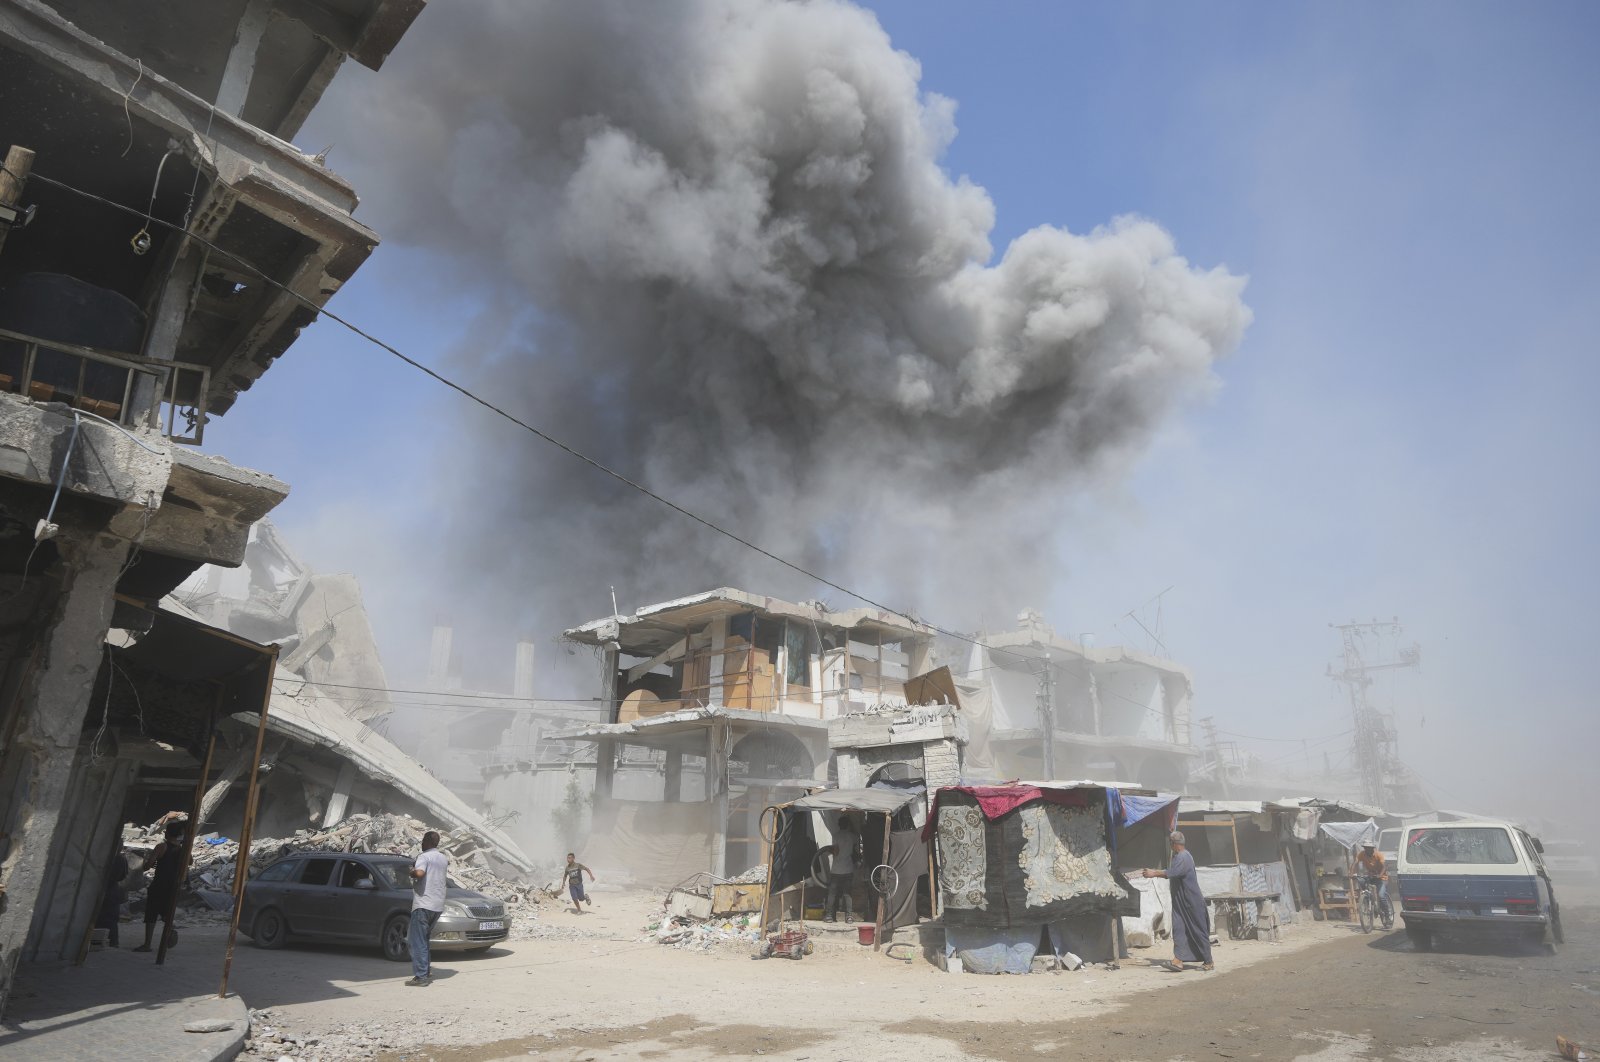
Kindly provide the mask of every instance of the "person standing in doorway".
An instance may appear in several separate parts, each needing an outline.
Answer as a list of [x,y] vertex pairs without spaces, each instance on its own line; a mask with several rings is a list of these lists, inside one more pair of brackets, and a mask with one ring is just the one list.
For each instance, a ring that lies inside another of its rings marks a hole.
[[406,986],[423,987],[431,986],[431,968],[430,939],[433,928],[444,910],[447,886],[447,857],[437,849],[440,838],[438,832],[429,830],[422,839],[420,853],[411,872],[414,892],[409,932],[409,947],[414,975],[406,982]]
[[576,861],[575,853],[569,852],[566,857],[565,874],[570,897],[574,904],[576,913],[583,914],[582,904],[587,901],[593,908],[593,901],[587,897],[583,883],[583,874],[588,873],[591,880],[594,880],[593,872],[585,865]]
[[142,870],[155,870],[146,892],[144,915],[144,940],[142,945],[135,948],[134,952],[151,952],[156,923],[160,921],[164,926],[163,937],[170,948],[177,938],[172,925],[175,904],[183,869],[187,836],[187,821],[170,821],[166,823],[163,842],[157,845],[144,862]]
[[130,865],[119,837],[108,871],[96,928],[107,929],[109,946],[113,948],[120,947],[119,932],[122,905],[126,901],[128,893],[126,882],[130,872]]
[[841,897],[852,906],[857,863],[857,851],[860,844],[860,835],[850,817],[843,814],[833,832],[834,853],[829,866],[824,921],[835,922]]
[[1143,878],[1168,878],[1171,900],[1172,933],[1175,959],[1164,965],[1173,972],[1182,972],[1185,963],[1200,962],[1206,971],[1214,970],[1210,939],[1210,923],[1207,905],[1199,885],[1193,856],[1187,851],[1185,836],[1174,830],[1168,837],[1172,856],[1167,870],[1142,870]]

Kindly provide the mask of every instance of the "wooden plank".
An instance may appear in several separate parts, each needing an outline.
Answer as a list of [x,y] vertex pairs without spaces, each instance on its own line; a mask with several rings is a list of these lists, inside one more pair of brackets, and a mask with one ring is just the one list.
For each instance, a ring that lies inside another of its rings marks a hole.
[[685,654],[687,646],[687,638],[679,640],[667,649],[646,661],[627,669],[627,681],[631,683],[636,682],[645,675],[664,663],[674,662]]

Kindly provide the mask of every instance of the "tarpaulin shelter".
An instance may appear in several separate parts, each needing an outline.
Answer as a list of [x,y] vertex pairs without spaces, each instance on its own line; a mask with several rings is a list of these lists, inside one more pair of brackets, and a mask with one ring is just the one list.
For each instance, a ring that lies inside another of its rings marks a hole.
[[[768,896],[784,903],[783,892],[805,884],[818,851],[812,820],[813,813],[861,812],[866,818],[862,836],[869,886],[878,899],[875,917],[874,949],[881,947],[885,933],[916,921],[918,881],[932,870],[927,838],[915,827],[909,807],[925,793],[923,786],[886,783],[863,789],[826,790],[768,809],[772,823],[762,828],[769,833]],[[769,921],[764,909],[763,926]]]
[[1058,958],[1069,951],[1088,961],[1110,962],[1118,958],[1117,916],[1139,914],[1138,895],[1117,866],[1114,850],[1116,825],[1126,812],[1118,791],[1106,787],[1016,783],[1007,785],[945,787],[938,790],[922,836],[935,842],[938,894],[946,932],[946,957],[975,972],[1027,972],[1045,934]]

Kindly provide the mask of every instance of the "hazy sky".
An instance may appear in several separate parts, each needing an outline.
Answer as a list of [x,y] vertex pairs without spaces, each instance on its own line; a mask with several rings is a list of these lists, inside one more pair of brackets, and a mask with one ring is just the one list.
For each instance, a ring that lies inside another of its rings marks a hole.
[[[1589,3],[1366,5],[963,4],[908,0],[869,5],[894,43],[921,63],[921,90],[953,98],[958,131],[942,164],[986,189],[996,208],[995,248],[1042,223],[1084,233],[1128,213],[1157,221],[1196,267],[1247,275],[1252,322],[1238,348],[1215,367],[1215,391],[1169,419],[1129,477],[1070,497],[1053,545],[1065,576],[1040,607],[1064,633],[1142,644],[1126,613],[1161,591],[1164,646],[1196,673],[1195,710],[1270,756],[1297,749],[1265,738],[1323,738],[1348,729],[1348,709],[1322,673],[1340,647],[1328,622],[1398,616],[1423,650],[1422,670],[1379,689],[1398,709],[1402,752],[1445,805],[1539,814],[1590,780],[1600,730],[1586,665],[1596,633],[1595,394],[1600,393],[1600,69],[1593,60],[1600,10]],[[208,433],[208,448],[286,479],[295,491],[274,517],[309,564],[361,577],[394,685],[415,680],[432,622],[469,623],[476,593],[455,574],[473,525],[504,513],[475,494],[514,449],[542,446],[515,431],[484,427],[480,411],[322,321]],[[449,259],[391,236],[331,306],[470,384],[507,340],[485,295]],[[373,74],[347,68],[299,140],[363,191],[362,216],[388,234],[396,205],[373,200],[375,161],[340,151],[358,137],[340,97],[372,84]],[[422,56],[454,5],[435,0],[376,81]],[[508,684],[512,641],[535,635],[549,661],[557,630],[502,631],[482,681]],[[1010,626],[1015,607],[990,615],[929,616],[955,627]],[[592,605],[572,624],[610,612],[605,586],[596,585]],[[517,568],[510,558],[480,557],[484,571]],[[421,150],[410,166],[450,166]]]

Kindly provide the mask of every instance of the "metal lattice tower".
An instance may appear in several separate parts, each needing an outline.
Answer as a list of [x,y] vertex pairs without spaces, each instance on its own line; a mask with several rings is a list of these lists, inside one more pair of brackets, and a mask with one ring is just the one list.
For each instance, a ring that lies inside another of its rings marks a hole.
[[1399,759],[1397,737],[1392,715],[1373,706],[1369,693],[1374,672],[1420,667],[1420,646],[1399,647],[1396,659],[1368,662],[1363,650],[1368,635],[1378,636],[1387,633],[1398,639],[1404,630],[1396,617],[1388,622],[1329,624],[1341,633],[1343,646],[1342,667],[1328,666],[1328,676],[1348,689],[1351,704],[1354,736],[1354,752],[1364,802],[1382,806],[1395,796],[1410,797],[1417,786],[1409,770]]

